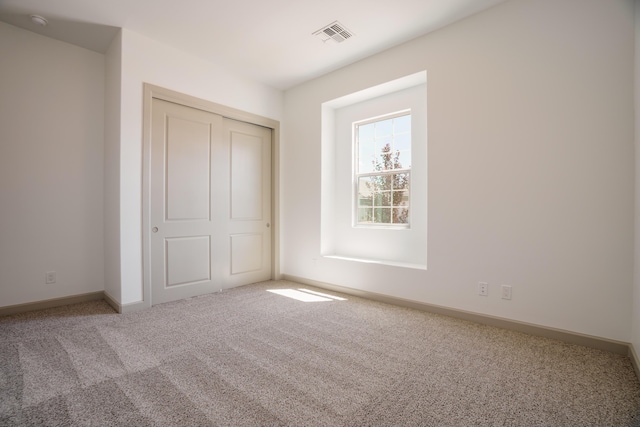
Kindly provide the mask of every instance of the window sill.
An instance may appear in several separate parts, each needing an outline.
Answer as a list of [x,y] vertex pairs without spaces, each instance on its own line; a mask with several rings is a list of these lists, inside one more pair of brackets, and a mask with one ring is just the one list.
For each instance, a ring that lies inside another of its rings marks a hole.
[[363,258],[352,257],[336,255],[323,255],[324,258],[333,259],[356,262],[364,263],[369,264],[374,264],[391,266],[405,268],[423,270],[427,270],[426,264],[421,264],[400,262],[387,260],[383,260]]

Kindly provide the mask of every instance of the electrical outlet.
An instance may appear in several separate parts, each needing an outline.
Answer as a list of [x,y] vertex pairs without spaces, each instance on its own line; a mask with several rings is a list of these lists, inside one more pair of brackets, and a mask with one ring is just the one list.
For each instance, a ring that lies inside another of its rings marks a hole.
[[512,298],[512,287],[508,285],[502,285],[501,289],[502,295],[502,299],[511,300]]
[[46,274],[45,283],[48,284],[52,284],[56,283],[56,272],[54,271],[47,271]]
[[488,286],[489,286],[487,282],[479,282],[478,285],[478,295],[483,296],[488,296]]

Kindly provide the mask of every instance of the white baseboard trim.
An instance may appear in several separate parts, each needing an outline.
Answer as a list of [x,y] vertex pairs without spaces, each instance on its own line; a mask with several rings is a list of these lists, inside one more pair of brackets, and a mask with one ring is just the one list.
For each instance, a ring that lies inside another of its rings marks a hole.
[[[564,342],[607,351],[618,354],[629,355],[631,348],[629,343],[562,330],[498,317],[435,305],[386,295],[317,281],[296,276],[283,274],[283,280],[291,281],[368,299],[399,306],[407,307],[488,325],[538,336],[555,339]],[[638,360],[636,355],[634,366],[639,377],[637,365]]]
[[150,304],[144,301],[143,301],[131,303],[125,304],[120,304],[121,310],[119,313],[124,314],[133,312],[149,308],[152,306]]
[[0,316],[4,316],[13,314],[17,314],[26,312],[51,308],[83,302],[104,299],[104,292],[101,291],[50,299],[27,303],[8,306],[0,307]]
[[634,369],[637,377],[640,379],[640,359],[632,343],[630,343],[629,346],[628,350],[628,354]]
[[89,293],[38,301],[10,306],[0,307],[0,316],[3,316],[56,307],[90,301],[103,299],[119,314],[128,313],[151,307],[144,301],[126,304],[122,304],[118,302],[105,291],[98,291]]
[[117,313],[122,314],[122,305],[119,303],[105,291],[104,290],[103,295],[104,299]]
[[106,302],[114,308],[119,314],[124,314],[133,312],[141,310],[150,307],[150,304],[148,304],[144,301],[137,302],[125,304],[122,304],[118,302],[106,292],[104,292],[104,298]]

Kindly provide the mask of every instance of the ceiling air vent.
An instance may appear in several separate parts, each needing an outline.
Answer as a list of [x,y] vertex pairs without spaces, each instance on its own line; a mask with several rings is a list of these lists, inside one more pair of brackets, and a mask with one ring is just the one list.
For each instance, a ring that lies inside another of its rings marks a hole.
[[323,42],[327,42],[328,40],[332,40],[338,43],[340,43],[354,36],[354,33],[349,30],[343,25],[337,21],[335,21],[328,25],[313,33],[313,35],[319,36]]

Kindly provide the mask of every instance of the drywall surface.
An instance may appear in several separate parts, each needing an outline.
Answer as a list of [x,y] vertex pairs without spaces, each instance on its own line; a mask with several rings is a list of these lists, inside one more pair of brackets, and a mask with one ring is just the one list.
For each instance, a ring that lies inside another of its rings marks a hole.
[[640,349],[640,1],[636,1],[635,4],[635,240],[634,273],[633,306],[632,336],[631,341],[637,353]]
[[[633,1],[567,0],[550,1],[516,0],[504,3],[452,25],[287,91],[285,95],[285,130],[282,151],[282,205],[283,273],[353,288],[622,341],[631,340],[633,273],[634,127],[633,98],[634,28]],[[428,256],[427,271],[320,257],[321,103],[427,69],[428,139]],[[489,282],[489,296],[477,296],[477,282]],[[500,286],[512,285],[512,300],[501,300]]]
[[[103,254],[103,140],[104,86],[104,56],[82,48],[47,38],[0,22],[0,158],[0,307],[104,290]],[[56,271],[56,284],[45,284],[46,271]]]
[[121,297],[120,303],[127,304],[141,301],[143,297],[141,222],[142,174],[142,162],[143,84],[148,83],[280,121],[283,113],[283,95],[281,91],[239,76],[224,68],[170,47],[128,30],[124,29],[122,33],[122,53],[120,163],[120,203]]
[[105,125],[104,158],[104,236],[105,292],[116,301],[121,301],[121,268],[120,229],[120,156],[121,94],[120,90],[122,70],[121,58],[122,50],[122,35],[121,30],[114,38],[105,55]]

